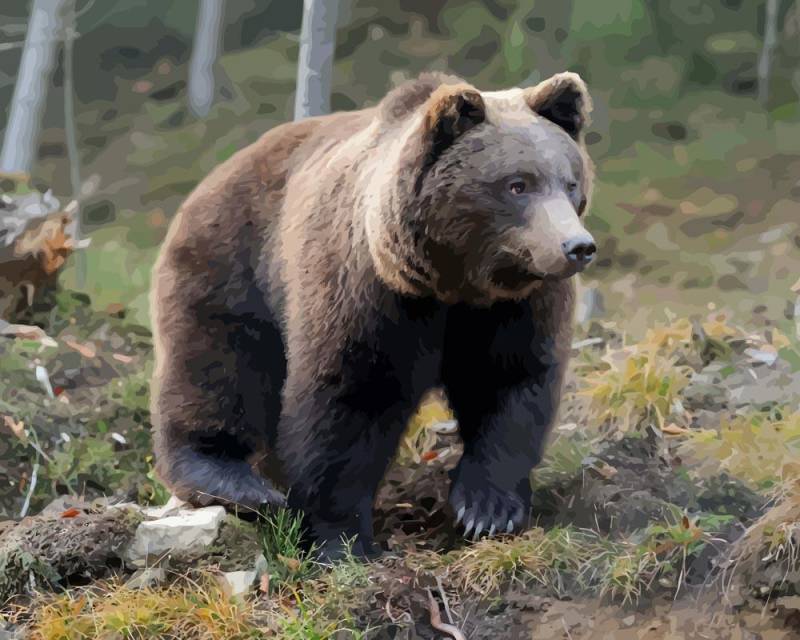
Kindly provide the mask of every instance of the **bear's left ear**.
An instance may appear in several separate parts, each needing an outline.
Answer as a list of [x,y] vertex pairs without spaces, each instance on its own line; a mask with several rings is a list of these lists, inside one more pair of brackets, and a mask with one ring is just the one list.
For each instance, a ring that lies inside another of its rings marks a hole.
[[483,122],[486,117],[484,101],[479,91],[466,83],[442,85],[433,92],[423,107],[425,114],[422,127],[423,143],[426,150],[425,164],[431,164],[459,137],[475,126]]
[[556,124],[567,132],[573,139],[578,140],[583,130],[589,121],[589,114],[592,109],[592,102],[585,83],[578,74],[570,72],[564,72],[555,75],[533,87],[525,91],[525,99],[528,105],[534,112]]

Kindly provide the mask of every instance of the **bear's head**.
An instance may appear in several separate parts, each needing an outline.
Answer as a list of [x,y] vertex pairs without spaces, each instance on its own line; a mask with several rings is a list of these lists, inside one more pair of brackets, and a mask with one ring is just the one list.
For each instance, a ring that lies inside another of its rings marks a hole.
[[397,290],[416,295],[432,294],[444,301],[490,304],[495,300],[524,298],[545,280],[567,278],[582,270],[593,258],[596,244],[581,222],[592,191],[592,167],[585,150],[583,134],[592,104],[583,80],[574,73],[560,73],[531,88],[484,93],[457,79],[430,75],[390,93],[377,110],[382,143],[376,147],[380,166],[369,173],[366,226],[371,253],[381,277]]

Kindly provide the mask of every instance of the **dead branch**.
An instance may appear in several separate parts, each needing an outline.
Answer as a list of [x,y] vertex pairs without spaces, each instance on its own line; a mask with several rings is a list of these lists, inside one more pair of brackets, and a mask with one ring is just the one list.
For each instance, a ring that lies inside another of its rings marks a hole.
[[455,640],[465,640],[465,637],[462,633],[456,626],[442,622],[439,607],[430,589],[427,589],[429,610],[430,614],[430,623],[433,628],[449,635]]
[[72,203],[63,209],[59,202],[49,191],[43,194],[35,191],[30,193],[0,196],[0,316],[8,320],[16,313],[29,306],[45,292],[55,286],[57,275],[76,246],[72,235],[76,207]]

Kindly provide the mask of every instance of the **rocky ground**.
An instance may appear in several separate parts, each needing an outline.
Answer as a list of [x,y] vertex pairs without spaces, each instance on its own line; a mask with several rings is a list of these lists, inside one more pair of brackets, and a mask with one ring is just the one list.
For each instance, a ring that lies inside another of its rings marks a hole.
[[534,473],[535,497],[530,530],[522,535],[471,543],[461,539],[446,508],[447,471],[459,457],[460,441],[443,399],[435,394],[419,409],[375,505],[377,537],[387,550],[383,558],[367,565],[351,561],[319,568],[298,550],[296,523],[286,513],[241,518],[217,508],[190,511],[173,502],[151,472],[147,394],[151,344],[148,330],[127,322],[123,308],[97,310],[83,297],[60,291],[52,308],[35,310],[23,321],[47,327],[45,332],[5,326],[0,369],[2,427],[0,504],[6,519],[0,526],[0,600],[4,601],[2,637],[67,638],[121,637],[248,638],[270,633],[284,638],[791,638],[800,635],[800,500],[796,482],[800,443],[796,356],[792,341],[773,327],[749,332],[718,316],[658,326],[637,342],[622,338],[611,324],[596,323],[579,331],[563,410],[544,464]]

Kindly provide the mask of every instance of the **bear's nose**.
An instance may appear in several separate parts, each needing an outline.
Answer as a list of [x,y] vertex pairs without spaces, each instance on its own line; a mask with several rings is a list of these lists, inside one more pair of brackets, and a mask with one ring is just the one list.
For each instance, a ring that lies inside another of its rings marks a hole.
[[596,252],[596,246],[591,236],[585,235],[581,235],[570,239],[562,243],[562,248],[567,259],[576,266],[583,267],[589,264],[592,260]]

